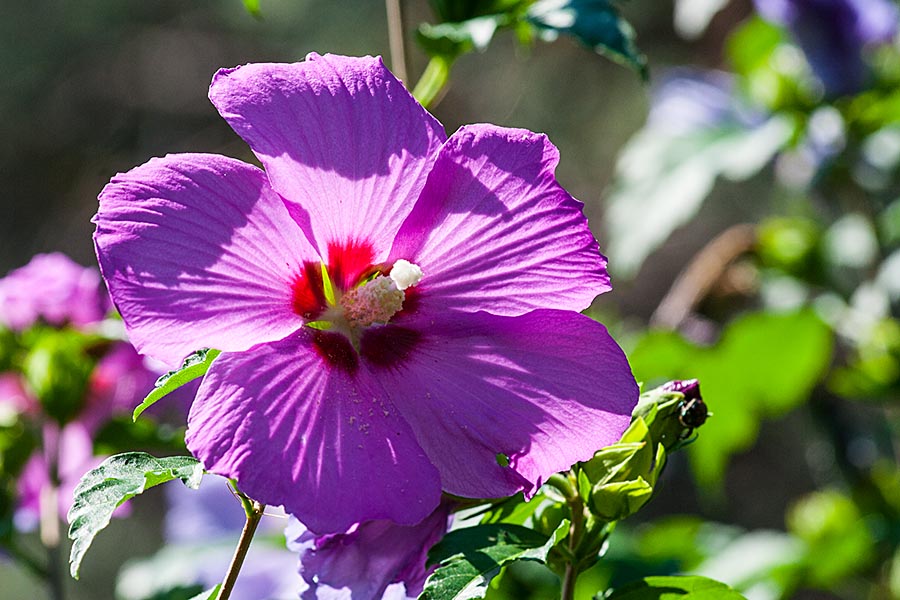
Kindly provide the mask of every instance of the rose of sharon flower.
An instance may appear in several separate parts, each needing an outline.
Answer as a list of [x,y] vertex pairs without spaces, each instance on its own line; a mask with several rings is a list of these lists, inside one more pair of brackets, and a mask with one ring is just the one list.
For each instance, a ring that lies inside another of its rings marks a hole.
[[41,320],[55,326],[71,325],[77,327],[83,327],[97,323],[103,319],[109,308],[108,296],[102,292],[100,278],[96,270],[79,265],[61,253],[36,254],[28,264],[13,271],[0,280],[0,324],[15,331],[24,330]]
[[558,153],[544,135],[487,125],[466,126],[447,139],[440,123],[419,105],[379,59],[313,55],[297,64],[252,64],[216,73],[209,96],[221,115],[250,146],[266,170],[220,155],[172,154],[116,176],[101,193],[95,240],[102,271],[136,348],[173,366],[198,346],[222,349],[203,381],[189,416],[187,445],[208,471],[237,479],[243,492],[263,503],[283,506],[316,533],[339,533],[360,522],[384,518],[406,526],[420,522],[438,506],[442,490],[465,497],[496,497],[532,491],[547,477],[617,440],[628,424],[639,393],[623,353],[601,325],[577,313],[610,288],[604,261],[577,202],[554,179]]

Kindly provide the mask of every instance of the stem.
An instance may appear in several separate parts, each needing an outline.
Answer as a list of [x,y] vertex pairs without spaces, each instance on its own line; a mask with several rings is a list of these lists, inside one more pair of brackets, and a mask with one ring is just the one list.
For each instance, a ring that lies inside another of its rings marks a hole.
[[387,16],[389,41],[391,59],[392,71],[399,79],[405,83],[407,82],[407,76],[402,19],[401,5],[400,0],[385,0]]
[[568,542],[568,555],[561,588],[561,600],[574,600],[575,586],[581,559],[577,552],[584,530],[584,513],[585,509],[583,500],[577,490],[577,484],[576,467],[560,477],[566,480],[567,486],[561,480],[556,484],[563,488],[568,488],[567,499],[571,515],[571,521]]
[[242,493],[238,492],[245,507],[246,521],[232,559],[216,600],[227,600],[230,596],[258,525],[264,513],[265,505],[248,498]]
[[453,60],[445,57],[436,56],[431,58],[424,72],[412,91],[413,96],[418,100],[423,107],[427,108],[433,103],[436,105],[439,100],[438,97],[449,81],[449,75]]
[[576,550],[583,532],[584,518],[584,506],[580,496],[576,495],[574,499],[570,500],[570,504],[572,520],[570,527],[568,547],[570,551],[570,557],[567,562],[562,583],[561,596],[561,600],[574,600],[575,590],[575,585],[578,573],[578,564],[579,558],[576,553]]

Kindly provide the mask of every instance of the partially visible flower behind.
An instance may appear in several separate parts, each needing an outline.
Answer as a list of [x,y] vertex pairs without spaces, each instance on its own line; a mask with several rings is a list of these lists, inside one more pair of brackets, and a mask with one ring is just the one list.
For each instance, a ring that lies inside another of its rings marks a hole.
[[[158,374],[146,366],[145,362],[127,342],[107,337],[101,330],[101,324],[111,305],[97,269],[82,267],[61,253],[37,255],[26,265],[0,279],[0,328],[6,328],[2,352],[5,364],[0,365],[0,411],[24,423],[35,435],[37,447],[30,457],[15,476],[15,526],[21,530],[32,530],[39,521],[41,499],[52,489],[58,502],[59,514],[64,517],[71,503],[72,492],[83,474],[101,462],[104,457],[94,455],[93,440],[102,427],[117,415],[128,414],[152,386]],[[65,397],[50,403],[42,394]],[[70,377],[64,375],[69,368],[78,373]]]
[[200,346],[223,350],[204,378],[189,417],[187,445],[209,471],[238,480],[243,492],[264,504],[282,505],[316,533],[343,533],[354,523],[385,519],[411,526],[436,510],[443,490],[464,497],[496,497],[534,491],[545,479],[621,436],[637,398],[637,387],[623,353],[603,326],[577,313],[610,288],[605,262],[578,203],[554,179],[559,153],[542,134],[481,124],[464,127],[448,138],[439,122],[419,105],[379,59],[313,55],[297,64],[253,64],[217,72],[209,96],[221,115],[248,143],[267,170],[219,155],[173,154],[114,177],[100,195],[95,241],[101,270],[138,350],[173,365]]
[[285,533],[289,548],[299,553],[300,573],[308,587],[302,595],[303,600],[375,600],[382,598],[395,598],[418,597],[429,571],[426,567],[427,551],[441,539],[448,529],[451,519],[452,501],[443,500],[433,512],[417,525],[405,526],[386,520],[377,520],[353,525],[346,533],[317,535],[309,531],[293,517]]
[[68,325],[78,328],[94,325],[102,320],[110,307],[108,296],[102,292],[100,277],[96,269],[82,267],[61,253],[35,255],[28,264],[11,272],[0,281],[0,324],[14,331],[22,331],[41,321],[56,327]]
[[854,93],[864,88],[870,76],[865,57],[865,51],[872,46],[889,42],[897,33],[900,11],[895,3],[890,0],[755,0],[756,9],[765,19],[787,28],[803,51],[813,71],[823,84],[826,96],[833,97]]

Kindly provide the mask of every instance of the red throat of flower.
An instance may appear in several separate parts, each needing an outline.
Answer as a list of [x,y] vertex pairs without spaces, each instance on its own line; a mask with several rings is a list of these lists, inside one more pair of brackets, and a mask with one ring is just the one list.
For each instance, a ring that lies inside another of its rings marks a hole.
[[305,319],[305,326],[314,330],[313,339],[316,349],[329,366],[351,372],[357,370],[361,357],[376,368],[394,368],[406,360],[421,337],[419,332],[390,322],[396,315],[414,310],[418,294],[414,287],[423,276],[420,267],[405,260],[399,260],[392,264],[373,264],[374,252],[372,244],[353,240],[345,244],[329,243],[328,248],[328,265],[305,262],[293,283],[293,305],[295,312]]

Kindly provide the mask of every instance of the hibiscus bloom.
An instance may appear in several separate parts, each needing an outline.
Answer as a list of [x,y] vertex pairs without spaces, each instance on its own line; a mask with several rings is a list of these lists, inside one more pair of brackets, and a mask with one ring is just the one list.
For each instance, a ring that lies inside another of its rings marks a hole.
[[535,489],[545,478],[619,439],[639,395],[624,354],[601,325],[577,313],[610,287],[605,265],[581,207],[554,179],[558,153],[544,135],[487,125],[466,126],[447,139],[440,123],[419,105],[379,59],[312,55],[297,64],[253,64],[217,72],[210,88],[210,100],[265,166],[265,171],[222,155],[173,154],[114,177],[100,195],[95,242],[102,271],[136,348],[173,366],[198,346],[222,349],[203,381],[188,418],[187,445],[208,471],[236,479],[245,493],[263,503],[283,506],[316,533],[339,533],[360,522],[384,518],[406,526],[420,522],[438,506],[442,490],[465,497],[498,497]]
[[86,268],[76,263],[62,253],[36,254],[28,264],[12,271],[0,280],[0,325],[15,331],[22,331],[41,321],[54,326],[71,325],[78,328],[84,328],[99,323],[105,316],[109,308],[108,296],[102,291],[100,277],[95,268]]

